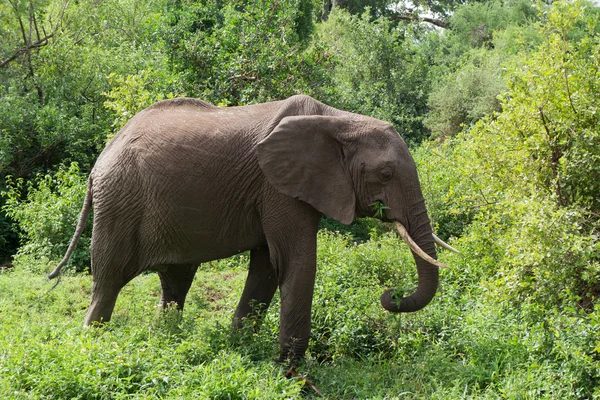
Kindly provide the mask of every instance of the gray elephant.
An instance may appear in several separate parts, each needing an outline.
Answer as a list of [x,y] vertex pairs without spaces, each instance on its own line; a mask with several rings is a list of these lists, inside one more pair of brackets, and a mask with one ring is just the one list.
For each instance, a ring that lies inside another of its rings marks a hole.
[[101,153],[89,177],[85,201],[74,237],[64,258],[48,278],[56,277],[72,252],[82,232],[93,203],[94,211],[91,252],[93,281],[91,302],[84,325],[109,321],[121,287],[145,270],[158,270],[162,288],[161,305],[176,303],[181,310],[199,264],[250,250],[250,263],[247,281],[233,318],[234,327],[241,327],[242,320],[268,307],[278,287],[281,295],[280,330],[281,361],[302,358],[308,346],[312,297],[316,267],[316,238],[319,221],[324,214],[344,224],[350,224],[355,218],[373,215],[371,204],[378,201],[386,205],[380,219],[394,222],[415,256],[419,280],[416,292],[395,302],[389,289],[382,294],[381,303],[390,312],[410,312],[419,310],[430,302],[438,288],[438,265],[434,241],[414,162],[404,141],[389,123],[332,108],[309,97],[300,95],[281,101],[239,107],[221,108],[196,99],[176,99],[158,102],[131,119]]

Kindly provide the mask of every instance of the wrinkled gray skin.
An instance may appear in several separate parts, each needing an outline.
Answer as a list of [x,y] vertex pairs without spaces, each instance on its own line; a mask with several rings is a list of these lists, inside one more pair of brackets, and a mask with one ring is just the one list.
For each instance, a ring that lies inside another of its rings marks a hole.
[[[145,270],[157,270],[161,281],[163,307],[174,301],[182,309],[198,264],[250,250],[250,267],[244,290],[233,318],[233,327],[240,327],[243,319],[268,307],[278,287],[281,295],[280,326],[281,361],[303,358],[309,340],[311,307],[316,266],[316,236],[320,217],[325,214],[347,225],[358,217],[374,215],[369,205],[378,199],[387,206],[383,220],[401,222],[418,245],[432,257],[436,258],[433,238],[414,162],[404,141],[389,123],[331,108],[307,96],[294,96],[287,100],[240,107],[220,108],[195,99],[178,99],[159,102],[136,115],[105,148],[92,170],[81,220],[85,218],[93,201],[94,221],[91,251],[93,283],[91,304],[85,319],[85,325],[110,319],[119,292],[126,283]],[[415,256],[419,280],[418,289],[410,296],[393,302],[390,289],[381,296],[382,305],[392,312],[410,312],[419,310],[430,302],[438,286],[438,268]]]

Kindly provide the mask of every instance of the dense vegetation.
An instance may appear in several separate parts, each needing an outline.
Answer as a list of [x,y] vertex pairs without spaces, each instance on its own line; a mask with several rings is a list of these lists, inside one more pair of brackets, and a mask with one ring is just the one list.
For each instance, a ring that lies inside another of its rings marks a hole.
[[0,3],[0,348],[0,398],[293,398],[303,396],[301,383],[283,377],[283,371],[272,362],[277,349],[278,304],[272,306],[260,331],[231,332],[229,322],[244,280],[247,257],[242,255],[201,266],[184,312],[157,312],[159,286],[156,274],[142,275],[124,288],[110,326],[86,331],[80,327],[89,301],[89,230],[84,236],[60,285],[52,292],[44,274],[64,255],[83,199],[86,176],[104,145],[134,113],[160,99],[188,95],[224,106],[264,102],[303,92],[333,106],[391,121],[413,150],[435,231],[461,250],[461,256],[442,252],[440,258],[452,267],[442,272],[440,292],[425,310],[409,315],[389,315],[377,301],[383,287],[414,288],[416,278],[411,255],[385,225],[366,218],[346,228],[326,218],[319,236],[318,274],[313,313],[313,334],[306,362],[301,368],[328,398],[600,398],[600,30],[600,8],[583,0],[534,3],[527,0],[392,2],[381,0],[316,1],[268,0],[10,0]]

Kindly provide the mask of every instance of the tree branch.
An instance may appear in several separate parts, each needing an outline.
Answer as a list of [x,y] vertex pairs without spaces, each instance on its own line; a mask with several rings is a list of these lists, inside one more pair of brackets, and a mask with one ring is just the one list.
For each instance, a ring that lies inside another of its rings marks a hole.
[[426,22],[441,28],[445,29],[449,27],[449,23],[447,21],[435,18],[430,17],[426,17],[420,16],[416,14],[408,12],[403,14],[395,12],[392,12],[390,16],[390,20],[397,22],[402,21],[411,21]]
[[20,56],[20,55],[25,54],[31,50],[37,48],[42,47],[48,44],[48,40],[54,36],[52,32],[36,42],[27,44],[25,47],[15,50],[11,56],[4,60],[0,62],[0,68],[5,66],[7,64]]
[[258,80],[258,77],[256,76],[251,75],[247,74],[238,74],[225,79],[228,81],[241,80],[254,81]]
[[308,378],[297,372],[296,367],[292,366],[289,370],[285,372],[284,377],[289,378],[292,376],[296,377],[303,381],[305,385],[311,388],[319,397],[323,397],[319,390],[316,387],[313,382],[311,382]]

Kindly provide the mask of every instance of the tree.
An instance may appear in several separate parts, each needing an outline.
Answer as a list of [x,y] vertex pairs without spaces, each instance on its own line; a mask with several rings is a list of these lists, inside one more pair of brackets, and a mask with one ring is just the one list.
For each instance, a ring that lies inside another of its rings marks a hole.
[[212,1],[201,2],[187,1],[170,3],[164,35],[174,69],[182,74],[187,85],[187,92],[215,104],[232,105],[253,103],[284,98],[297,93],[318,94],[322,79],[320,66],[327,58],[319,47],[309,44],[313,29],[312,2],[305,0],[300,2],[288,0],[271,2],[261,0],[247,3]]
[[[162,3],[153,1],[122,2],[114,0],[99,2],[84,0],[77,2],[58,0],[43,2],[32,0],[11,0],[0,4],[0,33],[4,39],[0,44],[0,148],[0,192],[4,191],[6,177],[29,179],[37,173],[54,171],[61,162],[77,161],[84,171],[89,170],[111,130],[112,111],[104,107],[105,93],[110,91],[109,73],[128,75],[146,69],[152,71],[152,77],[163,76],[153,90],[172,92],[173,80],[167,76],[165,59],[157,42],[148,39],[157,31]],[[15,234],[12,229],[2,229],[0,236],[0,254],[3,259],[13,251],[16,245]],[[15,225],[0,211],[0,226]],[[0,197],[0,210],[6,198]],[[27,196],[26,184],[22,195]]]
[[520,56],[507,62],[507,90],[500,98],[501,112],[481,120],[452,139],[428,148],[429,152],[421,162],[424,182],[434,182],[433,189],[426,189],[426,195],[433,205],[431,214],[434,221],[443,223],[446,232],[463,235],[465,243],[482,257],[476,261],[494,269],[495,283],[491,286],[495,297],[512,301],[518,308],[525,304],[534,304],[570,310],[581,309],[591,311],[599,294],[600,260],[598,256],[598,241],[600,229],[600,132],[598,69],[600,62],[600,21],[598,9],[582,1],[559,1],[540,9],[542,20],[535,25],[542,43],[531,48],[525,42]]
[[471,126],[483,117],[490,115],[501,110],[500,103],[497,98],[506,88],[502,74],[502,62],[499,54],[485,50],[471,53],[464,65],[455,72],[451,73],[433,87],[428,102],[430,110],[425,119],[425,124],[431,131],[433,137],[447,138],[454,135]]
[[422,119],[427,110],[428,74],[426,58],[417,45],[418,35],[409,27],[402,29],[396,28],[387,18],[382,17],[372,21],[371,15],[366,12],[359,16],[354,16],[342,10],[332,13],[328,21],[319,26],[318,37],[319,41],[327,50],[331,67],[330,77],[331,81],[327,101],[337,107],[368,115],[391,122],[407,141],[417,143],[424,139],[426,134],[422,124]]

